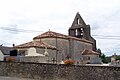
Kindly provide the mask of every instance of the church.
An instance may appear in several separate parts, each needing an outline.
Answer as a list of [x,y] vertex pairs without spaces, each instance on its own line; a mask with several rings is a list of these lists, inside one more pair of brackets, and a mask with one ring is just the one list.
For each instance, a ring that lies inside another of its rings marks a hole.
[[64,60],[68,57],[76,62],[74,63],[76,64],[80,64],[81,62],[81,61],[85,63],[90,63],[94,58],[94,60],[98,58],[99,58],[99,53],[96,52],[96,41],[91,35],[90,25],[87,25],[82,18],[79,13],[77,13],[71,26],[68,30],[68,35],[66,35],[52,31],[50,31],[50,30],[37,36],[33,38],[33,41],[24,43],[19,45],[16,45],[15,48],[20,52],[18,53],[22,56],[21,59],[22,62],[31,62],[48,63],[59,63]]

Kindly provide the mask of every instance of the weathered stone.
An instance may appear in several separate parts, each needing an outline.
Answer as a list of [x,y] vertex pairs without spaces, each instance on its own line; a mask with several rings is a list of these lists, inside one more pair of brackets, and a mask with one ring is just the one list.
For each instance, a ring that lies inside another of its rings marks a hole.
[[25,78],[39,80],[120,80],[120,67],[106,66],[93,66],[77,65],[65,65],[51,64],[35,63],[12,63],[4,62],[0,62],[0,76],[12,77],[21,78]]

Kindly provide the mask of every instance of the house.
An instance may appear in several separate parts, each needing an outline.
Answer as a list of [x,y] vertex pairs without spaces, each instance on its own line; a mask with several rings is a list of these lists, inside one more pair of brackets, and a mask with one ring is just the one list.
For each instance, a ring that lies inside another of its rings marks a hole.
[[[96,40],[91,36],[90,25],[86,25],[86,24],[82,18],[79,13],[77,13],[73,22],[71,26],[68,30],[68,35],[66,35],[59,33],[51,31],[50,30],[33,38],[33,41],[22,44],[15,46],[15,48],[19,51],[24,52],[20,54],[22,54],[26,57],[25,58],[29,56],[29,57],[36,56],[40,56],[45,57],[44,54],[45,53],[49,54],[48,55],[49,61],[55,61],[57,63],[62,62],[60,61],[67,59],[65,58],[69,56],[73,61],[74,59],[75,63],[75,64],[80,63],[80,62],[83,57],[82,51],[83,52],[85,50],[90,50],[91,52],[91,53],[86,53],[91,55],[90,57],[98,57],[99,54],[97,52],[96,55],[97,56],[93,55],[96,50]],[[92,55],[90,54],[92,53]]]
[[3,61],[4,60],[6,56],[10,56],[10,51],[14,49],[12,47],[0,46],[0,61]]
[[96,64],[101,64],[102,62],[100,58],[99,57],[99,53],[96,52],[88,49],[85,49],[82,53],[83,58],[82,59],[84,62],[84,64],[91,64],[89,63]]
[[120,60],[117,60],[117,58],[118,54],[117,56],[115,52],[114,55],[111,56],[111,61],[110,65],[113,66],[120,66]]

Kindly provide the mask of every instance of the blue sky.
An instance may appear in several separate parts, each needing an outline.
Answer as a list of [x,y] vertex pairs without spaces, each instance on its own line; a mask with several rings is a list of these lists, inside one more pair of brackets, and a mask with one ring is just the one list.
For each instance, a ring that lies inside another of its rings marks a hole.
[[111,55],[114,53],[118,53],[116,54],[120,55],[120,36],[119,38],[120,30],[120,4],[119,6],[120,0],[0,0],[0,44],[7,45],[5,46],[10,46],[14,43],[16,44],[20,44],[29,41],[31,41],[33,37],[38,35],[49,30],[54,31],[60,33],[66,34],[68,33],[68,29],[71,25],[77,12],[79,12],[86,23],[86,24],[90,24],[91,28],[92,35],[102,35],[100,36],[93,36],[97,41],[97,47],[101,49],[103,53],[104,53],[107,55]]

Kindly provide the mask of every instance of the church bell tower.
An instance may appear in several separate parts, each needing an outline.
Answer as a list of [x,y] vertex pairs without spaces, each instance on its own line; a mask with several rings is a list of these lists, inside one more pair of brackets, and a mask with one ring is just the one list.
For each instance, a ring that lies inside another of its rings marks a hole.
[[90,29],[90,25],[86,25],[86,24],[80,15],[78,11],[71,26],[68,31],[69,36],[76,37],[76,38],[85,39],[89,41],[93,42],[93,50],[96,51],[96,41],[91,35]]
[[86,31],[86,26],[85,28],[86,25],[79,13],[77,13],[73,22],[70,28],[69,29],[69,36],[80,38],[85,38],[86,40],[86,34],[87,36]]

